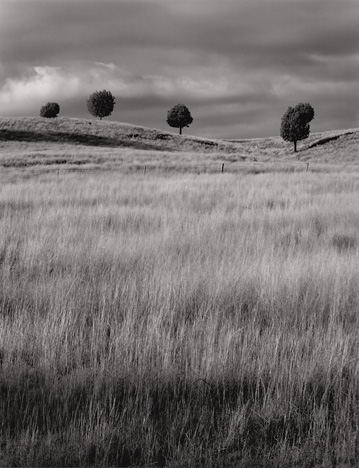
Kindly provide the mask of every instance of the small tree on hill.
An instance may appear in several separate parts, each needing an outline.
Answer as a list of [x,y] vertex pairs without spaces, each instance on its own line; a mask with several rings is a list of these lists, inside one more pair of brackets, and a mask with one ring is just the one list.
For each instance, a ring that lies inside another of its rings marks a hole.
[[307,138],[310,132],[310,127],[309,123],[313,120],[314,116],[314,110],[312,106],[308,103],[299,103],[293,108],[289,107],[283,116],[281,120],[281,124],[280,135],[285,141],[294,142],[294,152],[298,151],[297,150],[297,142]]
[[185,105],[181,104],[177,104],[168,111],[167,116],[167,121],[168,125],[175,128],[179,128],[179,134],[182,134],[182,128],[187,127],[194,121],[189,110]]
[[55,118],[59,114],[60,110],[59,104],[55,102],[48,102],[46,105],[41,107],[40,112],[40,116],[46,118]]
[[111,115],[114,108],[115,103],[115,99],[112,95],[110,91],[102,90],[104,91],[96,91],[91,95],[87,101],[87,105],[89,113],[96,117],[99,117],[101,121],[102,118]]

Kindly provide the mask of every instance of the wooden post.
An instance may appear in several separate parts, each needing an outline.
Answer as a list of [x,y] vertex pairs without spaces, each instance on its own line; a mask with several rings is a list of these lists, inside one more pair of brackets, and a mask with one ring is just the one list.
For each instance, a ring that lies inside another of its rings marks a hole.
[[221,173],[222,172],[223,174],[224,170],[224,163],[222,163]]
[[146,173],[146,166],[144,166],[144,176]]
[[309,163],[307,161],[307,166],[306,171],[308,171],[309,167]]

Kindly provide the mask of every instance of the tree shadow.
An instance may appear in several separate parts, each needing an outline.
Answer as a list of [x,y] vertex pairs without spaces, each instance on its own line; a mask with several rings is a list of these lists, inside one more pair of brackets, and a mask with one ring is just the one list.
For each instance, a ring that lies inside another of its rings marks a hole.
[[337,140],[341,137],[345,135],[350,135],[354,133],[355,132],[347,132],[347,133],[331,136],[322,138],[309,145],[308,148],[309,149],[326,144],[326,143]]

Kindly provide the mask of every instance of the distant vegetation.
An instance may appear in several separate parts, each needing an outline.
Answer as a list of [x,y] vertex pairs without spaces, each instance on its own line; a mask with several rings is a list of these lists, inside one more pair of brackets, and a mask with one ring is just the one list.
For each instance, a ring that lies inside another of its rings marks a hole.
[[97,91],[90,95],[89,99],[87,101],[87,105],[89,113],[94,116],[100,118],[100,120],[105,117],[109,116],[113,111],[115,103],[115,99],[110,91],[103,90],[101,91]]
[[310,128],[309,123],[313,120],[314,116],[314,110],[312,106],[308,103],[299,103],[293,108],[289,107],[286,112],[283,116],[281,122],[281,126],[280,133],[282,137],[285,141],[294,142],[294,152],[297,152],[297,142],[302,140],[308,138],[310,132]]
[[[310,123],[313,119],[315,114],[314,110],[310,103],[300,103],[293,107],[289,106],[287,110],[281,118],[280,136],[285,140],[294,144],[294,152],[297,153],[297,143],[307,138],[310,133]],[[113,111],[116,102],[114,97],[110,91],[103,90],[101,91],[96,91],[90,95],[87,101],[87,107],[90,114],[102,120],[103,118],[111,115]],[[179,134],[182,135],[182,131],[184,127],[188,127],[193,122],[193,118],[187,106],[180,103],[168,110],[166,122],[170,127],[179,128]],[[45,106],[41,107],[40,116],[47,118],[54,118],[59,114],[60,108],[58,103],[54,102],[48,102]],[[235,139],[226,140],[227,141],[243,141]],[[167,135],[163,135],[163,140],[167,139]],[[208,142],[208,146],[214,144]]]
[[168,111],[167,117],[167,121],[168,125],[175,128],[179,128],[179,133],[182,134],[182,129],[189,126],[193,121],[193,119],[189,110],[185,105],[181,104],[177,104]]
[[[300,103],[293,107],[289,107],[281,119],[280,136],[286,141],[294,143],[294,152],[297,153],[297,142],[308,138],[310,131],[310,123],[314,117],[314,108],[308,103]],[[96,91],[90,95],[87,101],[87,107],[90,114],[102,120],[103,118],[112,115],[116,101],[111,92],[104,89],[101,91]],[[179,128],[179,134],[182,135],[183,127],[188,127],[193,122],[193,118],[187,106],[180,103],[168,110],[166,122],[170,127]],[[40,113],[41,117],[49,118],[53,118],[57,116],[60,110],[59,104],[55,102],[48,102],[45,106],[41,107]],[[242,141],[233,139],[228,141]],[[165,134],[163,140],[168,138]],[[207,144],[212,146],[212,143]]]
[[54,102],[48,102],[45,106],[41,107],[40,112],[40,116],[46,118],[56,118],[60,111],[60,107],[58,103]]

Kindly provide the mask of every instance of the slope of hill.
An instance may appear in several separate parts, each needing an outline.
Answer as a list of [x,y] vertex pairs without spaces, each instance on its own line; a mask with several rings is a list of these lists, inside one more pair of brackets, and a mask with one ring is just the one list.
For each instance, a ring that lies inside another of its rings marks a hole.
[[298,143],[298,152],[293,154],[293,147],[292,143],[286,143],[280,136],[254,139],[228,140],[228,141],[242,145],[243,151],[250,153],[257,153],[263,156],[265,155],[273,157],[284,157],[301,161],[326,162],[334,163],[343,162],[359,162],[359,128],[355,129],[348,129],[311,133],[308,139]]
[[188,165],[210,167],[211,163],[218,169],[218,163],[225,163],[233,165],[239,163],[274,163],[293,164],[301,162],[355,164],[359,162],[359,129],[341,130],[328,132],[312,133],[308,139],[300,143],[298,153],[293,153],[292,144],[285,142],[279,137],[232,140],[208,139],[176,134],[133,125],[109,121],[88,120],[62,117],[54,119],[45,119],[38,117],[26,117],[22,118],[0,118],[0,167],[18,167],[46,165],[78,165],[110,167],[119,166],[158,166],[171,168]]
[[88,120],[62,117],[54,119],[47,119],[35,117],[23,118],[0,118],[0,141],[36,142],[63,143],[75,145],[109,147],[130,147],[136,149],[149,149],[163,151],[223,151],[229,153],[237,150],[237,144],[228,141],[199,138],[185,135],[181,136],[170,132],[164,132],[154,129],[111,121]]

